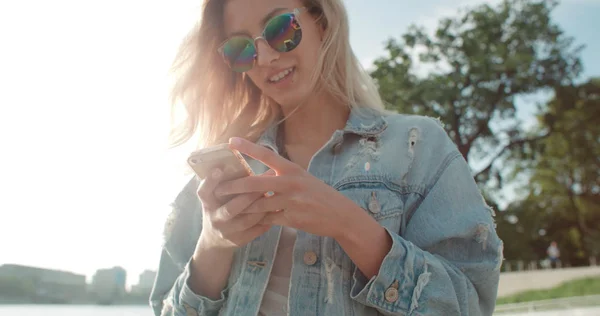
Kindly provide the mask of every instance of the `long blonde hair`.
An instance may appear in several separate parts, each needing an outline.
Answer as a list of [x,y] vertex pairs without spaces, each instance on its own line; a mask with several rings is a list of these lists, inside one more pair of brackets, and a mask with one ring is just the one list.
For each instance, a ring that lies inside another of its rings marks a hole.
[[[261,93],[248,77],[231,71],[223,61],[216,48],[225,40],[223,15],[225,0],[204,0],[201,19],[183,41],[173,64],[172,70],[175,80],[171,95],[172,113],[177,113],[177,107],[183,105],[185,112],[184,122],[172,128],[172,145],[181,145],[198,134],[200,147],[212,145],[223,142],[234,136],[243,137],[254,141],[272,124],[281,116],[279,106],[272,100]],[[346,104],[352,109],[364,107],[384,112],[384,107],[376,86],[372,79],[362,67],[351,49],[349,39],[349,24],[346,10],[341,0],[304,0],[304,5],[324,31],[320,55],[312,77],[312,88],[324,89],[336,98],[342,104]]]

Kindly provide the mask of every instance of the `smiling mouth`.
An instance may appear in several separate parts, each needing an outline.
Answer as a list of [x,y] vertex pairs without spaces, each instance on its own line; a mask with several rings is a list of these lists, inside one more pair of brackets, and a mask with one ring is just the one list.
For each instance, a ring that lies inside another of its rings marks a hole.
[[285,79],[293,74],[295,70],[295,67],[291,67],[291,68],[286,69],[268,79],[267,81],[270,83],[277,83]]

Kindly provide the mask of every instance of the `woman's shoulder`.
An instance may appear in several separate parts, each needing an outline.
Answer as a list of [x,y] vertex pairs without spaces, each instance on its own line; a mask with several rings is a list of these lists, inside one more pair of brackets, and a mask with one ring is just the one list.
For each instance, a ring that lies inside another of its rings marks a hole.
[[428,116],[408,114],[404,114],[387,111],[381,115],[386,124],[385,132],[386,138],[393,142],[400,142],[400,144],[408,144],[420,150],[441,152],[439,151],[451,152],[457,150],[455,143],[452,141],[444,127],[444,123],[438,118]]
[[434,158],[434,156],[440,156],[455,155],[458,151],[457,147],[444,128],[444,124],[440,119],[422,115],[406,114],[399,113],[387,110],[368,108],[359,108],[352,112],[347,128],[352,131],[355,131],[365,136],[375,136],[382,141],[385,147],[394,148],[400,148],[406,150],[411,155],[420,155],[422,160],[425,157]]
[[390,159],[396,163],[398,159],[404,161],[408,158],[409,169],[412,173],[414,179],[421,179],[423,183],[430,183],[435,182],[437,178],[453,160],[462,157],[458,148],[449,136],[442,123],[439,119],[420,115],[414,115],[390,113],[383,116],[387,126],[382,136],[384,147],[391,152]]
[[185,185],[171,204],[171,211],[165,222],[163,230],[163,246],[176,263],[182,266],[187,262],[193,253],[196,242],[199,237],[201,230],[202,219],[201,204],[197,196],[197,189],[199,185],[199,181],[196,177],[192,177]]
[[429,135],[442,136],[447,136],[443,123],[439,118],[435,118],[428,116],[412,114],[406,114],[384,109],[378,109],[367,107],[362,107],[353,109],[350,120],[350,124],[359,125],[376,125],[382,121],[385,125],[385,129],[390,129],[395,131],[404,129],[421,131]]
[[447,137],[443,122],[438,118],[428,116],[412,114],[405,114],[387,111],[382,114],[383,118],[387,123],[389,128],[395,130],[402,129],[415,130],[426,134],[440,137],[441,136]]

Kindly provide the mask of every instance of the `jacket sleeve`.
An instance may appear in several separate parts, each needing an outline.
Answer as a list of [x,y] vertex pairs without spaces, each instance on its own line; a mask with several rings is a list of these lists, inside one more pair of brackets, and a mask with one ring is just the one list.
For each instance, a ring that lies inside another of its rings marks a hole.
[[228,288],[222,291],[221,296],[217,301],[195,294],[188,285],[190,278],[190,262],[198,239],[200,235],[202,224],[202,207],[196,193],[198,183],[195,177],[186,185],[173,204],[171,213],[166,222],[164,232],[164,242],[160,258],[157,274],[150,298],[150,304],[153,309],[155,316],[161,316],[216,315],[223,306],[228,292]]
[[493,219],[493,211],[486,205],[472,176],[468,164],[457,151],[441,170],[440,176],[419,205],[407,226],[403,237],[396,232],[387,230],[393,241],[391,249],[384,259],[378,274],[369,280],[356,268],[354,272],[351,298],[363,304],[375,308],[385,315],[491,315],[495,307],[500,268],[502,260],[502,242],[496,234]]
[[167,252],[163,250],[161,256],[160,263],[156,279],[150,300],[155,316],[166,316],[217,315],[226,300],[227,288],[221,292],[221,297],[217,300],[213,300],[197,294],[192,291],[188,285],[190,274],[190,263],[188,262],[183,269],[179,268]]

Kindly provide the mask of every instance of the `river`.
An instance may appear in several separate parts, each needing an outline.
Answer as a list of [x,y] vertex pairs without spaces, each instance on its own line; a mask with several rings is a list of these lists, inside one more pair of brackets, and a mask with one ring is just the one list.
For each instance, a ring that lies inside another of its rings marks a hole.
[[5,316],[153,316],[152,309],[148,306],[108,306],[86,305],[0,305],[0,315]]

